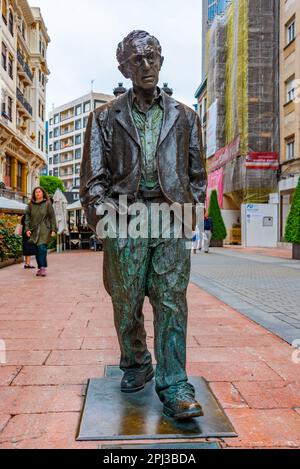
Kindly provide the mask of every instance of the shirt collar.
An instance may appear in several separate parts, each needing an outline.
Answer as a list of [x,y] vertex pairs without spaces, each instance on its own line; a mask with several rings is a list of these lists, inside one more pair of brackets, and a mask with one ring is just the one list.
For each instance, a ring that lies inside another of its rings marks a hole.
[[[163,110],[163,102],[162,91],[158,86],[157,88],[157,92],[158,92],[157,96],[154,100],[151,107],[156,103],[158,103],[161,107]],[[139,111],[139,108],[136,102],[136,95],[133,88],[130,90],[129,99],[131,107],[132,108],[135,104],[135,106]]]

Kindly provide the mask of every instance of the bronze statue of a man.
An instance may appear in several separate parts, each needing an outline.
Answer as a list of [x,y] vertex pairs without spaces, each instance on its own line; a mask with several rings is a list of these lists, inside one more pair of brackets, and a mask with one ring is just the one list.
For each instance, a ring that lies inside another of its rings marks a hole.
[[[99,207],[108,202],[119,210],[119,196],[127,196],[130,203],[139,202],[150,208],[155,202],[182,205],[204,203],[207,179],[203,156],[200,120],[194,111],[170,97],[158,87],[159,75],[164,59],[161,54],[161,47],[158,40],[145,31],[133,31],[118,45],[117,56],[121,73],[133,81],[133,88],[118,98],[98,108],[90,115],[86,133],[81,175],[80,197],[90,226],[95,230],[100,218]],[[187,239],[173,236],[165,238],[159,230],[159,236],[153,237],[149,230],[149,236],[123,238],[119,236],[104,238],[104,285],[112,299],[115,324],[121,351],[120,367],[124,373],[120,390],[127,393],[140,391],[154,376],[151,355],[148,350],[144,325],[143,306],[145,296],[149,297],[154,312],[154,342],[156,363],[156,391],[163,405],[163,414],[178,419],[194,418],[203,415],[201,405],[196,401],[194,388],[188,381],[186,370],[186,334],[188,312],[186,294],[190,276],[191,251],[185,247]]]

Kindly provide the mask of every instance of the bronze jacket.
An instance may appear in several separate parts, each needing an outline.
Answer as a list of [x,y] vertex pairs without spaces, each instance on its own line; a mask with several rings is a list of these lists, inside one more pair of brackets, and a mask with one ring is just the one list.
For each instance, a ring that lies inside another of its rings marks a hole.
[[[112,202],[117,208],[119,195],[127,195],[130,203],[136,200],[141,178],[141,163],[142,151],[138,133],[131,114],[130,95],[131,90],[118,98],[98,108],[90,114],[86,132],[81,170],[80,199],[87,216],[88,223],[94,231],[100,217],[96,215],[97,206],[104,202]],[[190,203],[195,204],[204,202],[207,184],[207,177],[203,153],[200,119],[192,109],[178,102],[161,91],[163,99],[164,117],[157,149],[157,164],[160,187],[168,203]]]

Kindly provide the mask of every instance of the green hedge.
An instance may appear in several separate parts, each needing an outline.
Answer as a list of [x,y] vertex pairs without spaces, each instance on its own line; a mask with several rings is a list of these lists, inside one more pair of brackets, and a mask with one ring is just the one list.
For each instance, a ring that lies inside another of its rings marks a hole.
[[285,241],[296,244],[300,244],[300,178],[298,184],[294,194],[291,209],[288,216],[286,227],[285,236]]
[[18,260],[22,255],[22,237],[14,235],[15,229],[20,220],[20,216],[6,215],[1,215],[0,220],[0,262],[10,259]]
[[213,190],[211,194],[209,208],[208,213],[210,218],[211,217],[213,221],[213,231],[212,240],[220,241],[226,239],[227,235],[227,232],[223,219],[219,205],[217,191]]

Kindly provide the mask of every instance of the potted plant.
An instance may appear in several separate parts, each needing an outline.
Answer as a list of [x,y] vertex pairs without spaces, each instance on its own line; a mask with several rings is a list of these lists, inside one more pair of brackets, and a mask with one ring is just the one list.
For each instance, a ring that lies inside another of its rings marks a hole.
[[211,243],[211,247],[223,247],[224,240],[227,236],[227,232],[221,212],[218,201],[217,191],[213,190],[211,194],[209,208],[208,213],[209,217],[211,217],[213,221],[213,231]]
[[295,192],[293,198],[292,204],[287,220],[285,234],[285,240],[288,242],[293,244],[293,259],[300,260],[300,177],[298,183],[298,184]]

